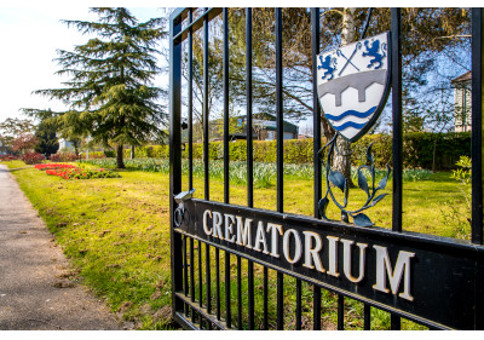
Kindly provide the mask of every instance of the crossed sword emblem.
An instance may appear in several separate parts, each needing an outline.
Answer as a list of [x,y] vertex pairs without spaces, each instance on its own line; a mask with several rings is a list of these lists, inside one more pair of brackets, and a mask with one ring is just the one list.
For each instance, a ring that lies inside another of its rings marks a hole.
[[346,62],[338,74],[338,76],[342,76],[341,75],[349,64],[350,64],[358,71],[360,71],[360,69],[351,61],[356,54],[357,51],[362,48],[362,43],[360,42],[358,42],[355,47],[350,57],[348,58],[342,53],[340,49],[336,51],[337,56],[342,57],[346,60]]

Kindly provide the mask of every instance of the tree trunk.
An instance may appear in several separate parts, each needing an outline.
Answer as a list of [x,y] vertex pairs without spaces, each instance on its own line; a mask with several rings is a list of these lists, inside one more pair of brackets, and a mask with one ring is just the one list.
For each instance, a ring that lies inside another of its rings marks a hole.
[[[351,143],[342,137],[337,137],[337,149],[335,152],[333,159],[333,165],[335,169],[343,174],[347,182],[348,187],[354,187],[351,177]],[[345,8],[343,16],[343,25],[341,43],[342,46],[349,44],[355,41],[355,31],[354,16],[355,8]]]
[[432,172],[435,173],[437,168],[437,137],[434,137],[433,147],[433,151],[432,168]]
[[116,158],[117,168],[124,169],[125,167],[123,159],[123,144],[117,144],[116,147]]
[[132,144],[131,149],[131,159],[133,160],[135,157],[135,148]]

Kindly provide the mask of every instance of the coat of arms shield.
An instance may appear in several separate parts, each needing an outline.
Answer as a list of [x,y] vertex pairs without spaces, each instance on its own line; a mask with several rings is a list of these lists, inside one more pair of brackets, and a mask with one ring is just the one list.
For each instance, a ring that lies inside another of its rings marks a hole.
[[391,75],[389,55],[390,33],[386,32],[318,55],[317,73],[318,83],[318,95],[323,112],[331,126],[342,136],[351,142],[354,142],[367,132],[377,119],[384,107],[388,96]]

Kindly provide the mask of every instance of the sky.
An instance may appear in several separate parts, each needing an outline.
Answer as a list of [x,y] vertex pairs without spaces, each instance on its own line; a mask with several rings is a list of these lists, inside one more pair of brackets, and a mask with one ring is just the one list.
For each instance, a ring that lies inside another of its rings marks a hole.
[[[61,87],[61,81],[69,79],[54,75],[59,67],[53,60],[58,49],[72,50],[74,45],[84,44],[89,39],[60,21],[63,19],[88,20],[96,21],[97,16],[89,12],[89,6],[126,6],[141,22],[153,17],[158,17],[172,10],[161,7],[155,7],[167,3],[162,1],[144,0],[91,1],[87,0],[66,6],[66,3],[53,0],[45,0],[41,2],[30,0],[18,0],[14,2],[5,1],[0,4],[0,43],[2,47],[0,55],[0,123],[9,117],[16,118],[28,118],[20,112],[22,108],[28,108],[61,110],[65,109],[64,105],[57,101],[51,101],[47,98],[31,93],[36,90]],[[274,3],[270,1],[262,1],[232,0],[229,6],[252,6],[257,7],[279,5],[295,6],[287,1]],[[386,0],[361,1],[347,0],[342,0],[344,6],[389,6]],[[218,6],[228,5],[227,1],[213,0],[201,4],[192,0],[177,0],[176,6],[204,5]],[[413,0],[402,2],[398,0],[391,6],[432,6],[432,2],[427,0],[423,3]],[[168,74],[164,73],[155,80],[155,86],[167,87]],[[303,0],[297,6],[315,6],[315,0]],[[455,4],[448,0],[440,0],[438,6],[454,6]],[[167,66],[164,57],[160,56],[159,61],[159,66]]]
[[[68,28],[66,24],[62,23],[61,19],[82,20],[96,20],[97,15],[90,13],[88,7],[39,6],[35,7],[25,6],[27,7],[0,7],[0,44],[1,48],[0,59],[0,123],[7,118],[29,118],[21,113],[21,108],[27,108],[63,110],[64,106],[61,102],[51,101],[39,95],[32,94],[34,90],[50,88],[59,88],[62,81],[69,78],[54,75],[59,68],[53,59],[57,57],[57,49],[72,50],[74,45],[84,44],[89,37],[81,35],[75,28]],[[152,17],[158,17],[163,15],[163,8],[159,7],[143,8],[127,8],[141,21],[145,21]],[[167,75],[158,77],[155,81],[157,86],[166,86]],[[166,62],[161,56],[158,63],[162,66]]]

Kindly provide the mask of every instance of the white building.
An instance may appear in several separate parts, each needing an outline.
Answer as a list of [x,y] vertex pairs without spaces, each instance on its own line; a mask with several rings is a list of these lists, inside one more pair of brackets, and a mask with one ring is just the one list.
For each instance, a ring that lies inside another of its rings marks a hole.
[[59,144],[59,151],[73,151],[74,149],[73,143],[63,138],[61,138],[58,140]]
[[451,81],[451,85],[454,86],[454,103],[455,119],[454,123],[455,127],[455,132],[462,132],[471,131],[471,109],[472,105],[471,100],[471,85],[472,75],[471,71],[469,71],[456,78]]

